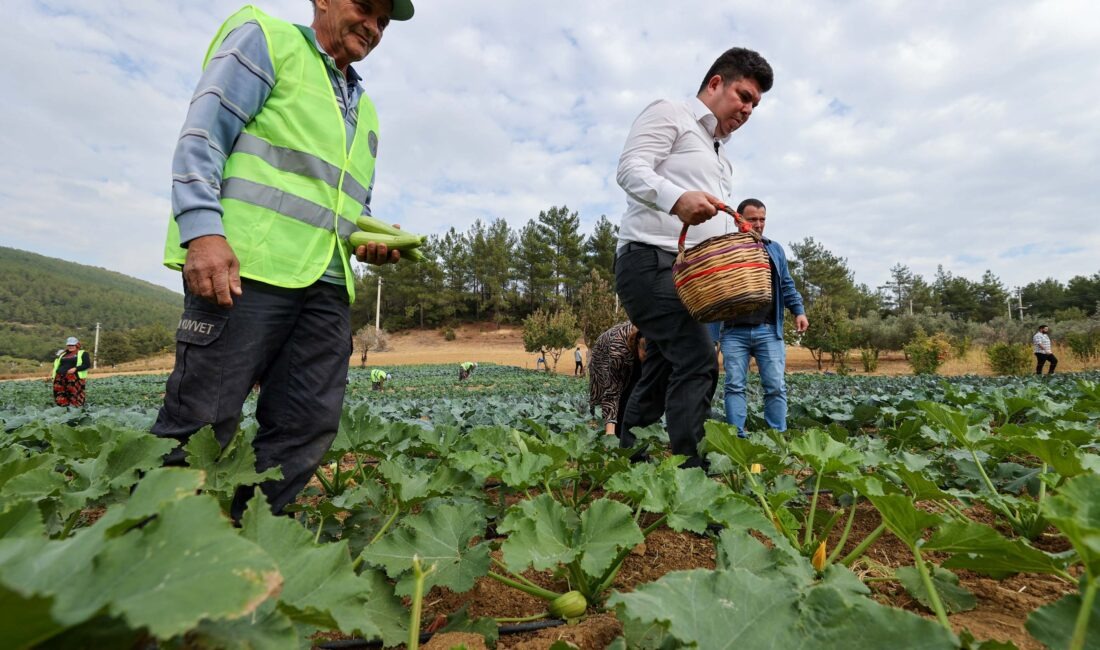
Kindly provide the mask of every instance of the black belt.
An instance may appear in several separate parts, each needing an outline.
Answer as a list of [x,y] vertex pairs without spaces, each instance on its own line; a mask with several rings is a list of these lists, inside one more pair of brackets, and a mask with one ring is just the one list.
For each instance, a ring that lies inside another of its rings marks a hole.
[[638,250],[654,250],[671,255],[675,255],[675,253],[666,250],[658,246],[640,242],[629,242],[619,249],[621,253],[629,253]]

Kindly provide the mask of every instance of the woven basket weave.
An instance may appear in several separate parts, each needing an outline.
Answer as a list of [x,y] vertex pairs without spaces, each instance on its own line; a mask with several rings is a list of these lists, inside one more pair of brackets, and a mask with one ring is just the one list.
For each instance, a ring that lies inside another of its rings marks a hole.
[[[771,268],[765,247],[759,235],[751,230],[712,237],[689,249],[684,245],[688,227],[685,223],[679,241],[679,253],[673,268],[674,284],[681,300],[693,317],[700,322],[724,321],[760,308],[772,302]],[[724,206],[718,208],[732,213],[741,228],[748,228],[740,215]]]

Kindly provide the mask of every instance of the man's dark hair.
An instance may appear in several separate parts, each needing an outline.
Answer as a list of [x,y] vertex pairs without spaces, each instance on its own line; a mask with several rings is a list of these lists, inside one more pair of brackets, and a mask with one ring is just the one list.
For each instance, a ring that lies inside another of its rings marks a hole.
[[1047,325],[1046,324],[1042,324],[1038,326],[1037,331],[1041,331],[1043,329],[1047,327]]
[[745,48],[735,47],[728,50],[718,57],[706,74],[699,88],[700,94],[705,89],[709,80],[715,75],[719,75],[725,85],[742,78],[749,78],[755,80],[759,85],[762,93],[770,90],[773,84],[773,72],[771,67],[765,59],[757,52]]
[[743,215],[745,208],[750,206],[766,210],[765,204],[760,200],[753,198],[746,198],[737,206],[736,212]]

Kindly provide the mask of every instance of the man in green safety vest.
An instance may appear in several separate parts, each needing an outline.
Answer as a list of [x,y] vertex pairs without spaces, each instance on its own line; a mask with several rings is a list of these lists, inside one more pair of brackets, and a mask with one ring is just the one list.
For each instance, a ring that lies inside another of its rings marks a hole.
[[392,376],[382,369],[375,368],[371,370],[370,377],[372,385],[372,390],[381,392],[384,386],[384,382],[390,379]]
[[[379,119],[351,64],[365,58],[378,44],[391,20],[406,21],[414,15],[411,0],[312,0],[312,26],[295,25],[248,5],[227,19],[210,43],[173,157],[172,215],[164,254],[165,265],[182,271],[185,303],[177,331],[177,358],[152,433],[181,443],[164,459],[167,465],[184,464],[183,444],[200,428],[211,424],[221,446],[227,445],[237,429],[242,403],[255,382],[261,385],[255,413],[259,426],[254,442],[257,471],[279,466],[283,477],[260,485],[274,513],[280,513],[307,483],[337,433],[351,348],[350,303],[354,296],[350,255],[371,264],[397,263],[401,253],[374,242],[351,251],[347,239],[361,213],[369,215],[380,136]],[[237,492],[229,514],[238,521],[252,495],[252,487]]]
[[459,378],[460,381],[467,379],[470,375],[474,369],[476,369],[478,364],[475,362],[470,362],[469,361],[460,363]]

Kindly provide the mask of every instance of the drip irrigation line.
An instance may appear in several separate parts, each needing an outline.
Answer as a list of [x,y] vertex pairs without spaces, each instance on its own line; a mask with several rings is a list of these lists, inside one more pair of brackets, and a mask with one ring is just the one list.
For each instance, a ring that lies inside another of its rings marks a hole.
[[[566,621],[559,619],[546,619],[537,621],[499,626],[497,634],[515,634],[529,632],[564,625]],[[378,648],[383,647],[383,641],[379,639],[361,639],[357,638],[325,642],[314,646],[323,650],[352,650],[362,648]],[[422,632],[419,637],[420,643],[426,643],[438,632]]]

